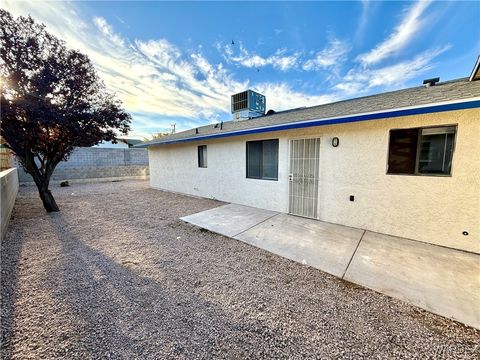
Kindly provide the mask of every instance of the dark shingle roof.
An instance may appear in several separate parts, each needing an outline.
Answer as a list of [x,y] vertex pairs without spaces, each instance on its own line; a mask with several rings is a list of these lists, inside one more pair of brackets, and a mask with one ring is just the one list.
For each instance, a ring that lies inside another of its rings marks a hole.
[[232,131],[258,128],[267,126],[292,123],[306,120],[321,119],[395,109],[413,106],[418,106],[472,98],[480,96],[480,81],[470,81],[466,78],[440,83],[430,87],[422,86],[342,101],[311,107],[307,107],[285,111],[248,120],[224,122],[222,131],[219,126],[215,128],[212,124],[196,128],[184,131],[147,142],[136,146],[144,146],[155,145],[193,137],[201,137],[205,135],[227,133]]

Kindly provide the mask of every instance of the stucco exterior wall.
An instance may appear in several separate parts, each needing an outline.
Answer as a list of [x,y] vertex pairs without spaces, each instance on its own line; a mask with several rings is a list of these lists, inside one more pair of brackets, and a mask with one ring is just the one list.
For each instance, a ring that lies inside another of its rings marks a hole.
[[1,197],[0,206],[0,239],[3,239],[6,233],[19,188],[18,176],[16,168],[12,168],[0,172],[0,199]]
[[[149,149],[150,176],[151,187],[284,212],[288,212],[288,140],[294,138],[321,137],[319,201],[319,219],[326,221],[469,251],[480,253],[480,109],[471,109],[450,112],[412,116],[260,134],[246,137],[234,137],[208,141],[156,146]],[[447,177],[431,176],[387,175],[386,170],[389,135],[389,129],[441,125],[458,124],[452,171],[452,175]],[[246,140],[279,138],[279,181],[246,179]],[[207,168],[197,168],[197,145],[207,144]],[[330,145],[333,137],[340,138],[340,145],[335,148]],[[355,196],[355,202],[348,201],[350,194]],[[470,235],[464,236],[462,231],[467,231]]]

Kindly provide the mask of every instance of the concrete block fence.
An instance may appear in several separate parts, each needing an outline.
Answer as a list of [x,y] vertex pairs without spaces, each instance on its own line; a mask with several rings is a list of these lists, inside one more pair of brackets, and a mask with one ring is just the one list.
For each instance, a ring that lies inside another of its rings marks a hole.
[[[76,148],[67,161],[59,163],[52,176],[52,182],[58,182],[66,180],[83,182],[90,181],[102,181],[120,179],[145,179],[149,176],[148,153],[146,149],[136,149],[132,148],[126,149],[104,148]],[[18,167],[18,177],[20,183],[33,183],[33,179],[24,170],[15,158],[14,165]]]

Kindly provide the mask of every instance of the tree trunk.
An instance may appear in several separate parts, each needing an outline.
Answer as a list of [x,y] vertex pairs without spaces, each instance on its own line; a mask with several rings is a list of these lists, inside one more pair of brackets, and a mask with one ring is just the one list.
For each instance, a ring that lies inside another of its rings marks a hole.
[[45,188],[42,187],[38,189],[40,197],[43,203],[43,205],[47,212],[54,212],[59,211],[59,208],[50,190],[48,190],[48,186]]
[[57,164],[51,165],[52,164],[47,165],[45,171],[41,172],[37,166],[31,153],[27,153],[27,156],[25,156],[24,165],[25,170],[31,175],[36,185],[41,199],[44,207],[47,212],[55,212],[60,210],[51,192],[48,188],[49,186],[50,178],[56,165]]

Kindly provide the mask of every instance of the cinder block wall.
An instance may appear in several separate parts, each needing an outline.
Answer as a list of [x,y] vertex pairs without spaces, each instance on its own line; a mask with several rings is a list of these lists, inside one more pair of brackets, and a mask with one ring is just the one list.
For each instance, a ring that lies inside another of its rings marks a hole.
[[[148,158],[148,154],[146,149],[140,149],[92,148],[76,148],[69,159],[58,164],[52,176],[52,181],[75,180],[79,180],[115,178],[145,178],[149,175]],[[30,183],[34,181],[29,174],[24,171],[20,164],[15,160],[19,168],[18,175],[20,183]]]
[[1,199],[0,208],[1,216],[0,237],[2,240],[5,235],[10,218],[16,198],[18,191],[19,185],[17,172],[17,168],[12,168],[0,172],[0,189]]

